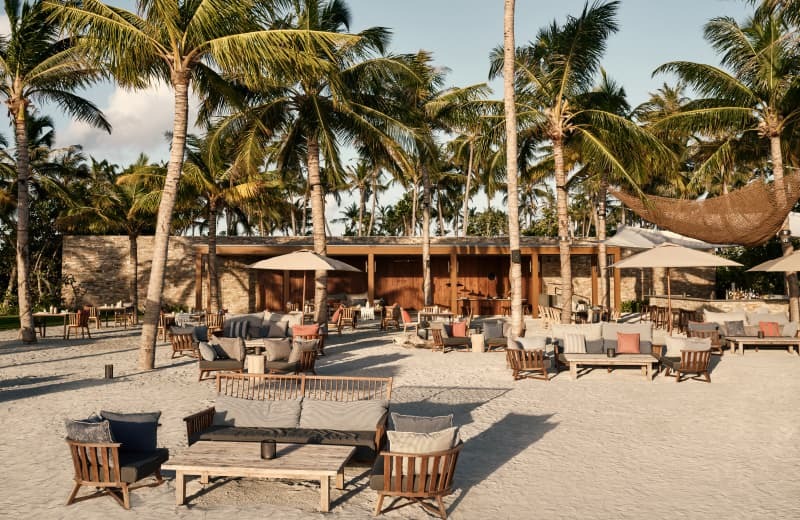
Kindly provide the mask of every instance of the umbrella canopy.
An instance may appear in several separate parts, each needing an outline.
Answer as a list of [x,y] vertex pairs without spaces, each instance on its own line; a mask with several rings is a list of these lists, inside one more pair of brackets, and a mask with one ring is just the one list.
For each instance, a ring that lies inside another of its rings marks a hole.
[[617,230],[615,235],[604,241],[606,245],[632,249],[649,249],[665,243],[671,243],[694,249],[712,249],[718,246],[706,242],[684,236],[670,231],[646,229],[632,226],[620,225]]
[[800,271],[800,250],[787,256],[767,261],[749,269],[748,272],[793,272]]
[[262,260],[249,265],[248,267],[256,269],[308,271],[315,270],[340,271],[361,272],[359,269],[341,261],[303,249],[286,254]]
[[666,268],[668,307],[668,331],[672,333],[672,317],[670,272],[671,268],[738,266],[743,265],[731,260],[708,253],[673,244],[666,243],[627,258],[612,265],[617,268]]

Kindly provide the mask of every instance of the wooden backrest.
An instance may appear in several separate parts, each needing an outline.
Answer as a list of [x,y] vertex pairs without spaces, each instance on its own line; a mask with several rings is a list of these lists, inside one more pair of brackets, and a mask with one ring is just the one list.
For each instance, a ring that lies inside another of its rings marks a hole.
[[708,370],[711,354],[711,350],[681,350],[681,363],[680,370],[688,372],[703,372]]
[[304,372],[313,371],[315,367],[315,363],[317,355],[317,350],[305,350],[301,352],[299,362],[299,371]]
[[341,309],[342,314],[341,315],[341,319],[343,320],[347,320],[351,321],[353,320],[355,315],[356,309],[352,308],[344,307],[344,305]]
[[721,340],[720,335],[718,330],[693,330],[688,327],[687,334],[688,337],[705,338],[711,338],[711,345],[721,345]]
[[74,313],[69,313],[68,317],[69,323],[68,321],[69,326],[74,327],[78,327],[80,323],[81,311],[79,310]]
[[176,334],[170,331],[169,336],[170,342],[174,350],[189,350],[194,348],[194,336],[190,333],[184,333]]
[[88,311],[88,317],[91,318],[98,318],[99,316],[97,307],[93,306],[87,306],[83,308],[85,309],[83,310]]
[[[422,497],[443,494],[450,489],[458,458],[463,443],[459,442],[456,446],[446,451],[424,454],[408,454],[388,452],[381,452],[378,457],[383,457],[383,491],[395,496]],[[417,473],[412,479],[407,476]],[[416,473],[417,466],[421,472]]]
[[376,377],[316,376],[298,375],[248,374],[219,372],[216,376],[218,393],[229,396],[255,400],[274,400],[293,399],[301,397],[317,400],[347,401],[368,400],[391,400],[392,378]]
[[433,341],[434,346],[439,347],[443,347],[444,345],[442,334],[442,330],[438,328],[431,328],[430,331],[432,335]]
[[120,443],[82,443],[66,439],[70,449],[75,473],[75,480],[85,484],[101,487],[112,485],[118,485],[121,481],[119,458],[119,451]]
[[214,327],[215,328],[222,328],[223,324],[223,316],[221,313],[211,312],[206,312],[206,325],[210,328]]
[[543,349],[539,349],[530,351],[518,349],[507,349],[506,353],[508,362],[510,367],[515,370],[520,370],[542,368],[544,367],[545,354]]
[[78,322],[78,326],[80,327],[84,327],[88,328],[89,318],[89,311],[85,310],[81,311],[80,310],[75,314],[77,314]]
[[286,304],[286,308],[287,312],[291,312],[298,311],[298,304],[290,302],[287,302]]

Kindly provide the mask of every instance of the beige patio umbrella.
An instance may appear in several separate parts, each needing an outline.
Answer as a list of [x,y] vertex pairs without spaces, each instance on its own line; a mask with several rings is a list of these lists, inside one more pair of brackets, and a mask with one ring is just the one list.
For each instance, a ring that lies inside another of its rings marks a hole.
[[800,251],[797,251],[789,255],[770,260],[748,269],[748,272],[795,272],[800,271]]
[[[621,268],[665,268],[667,279],[668,313],[671,318],[671,293],[670,276],[671,268],[714,267],[728,267],[741,266],[741,264],[725,258],[701,251],[669,243],[666,243],[634,255],[615,263],[612,267]],[[671,334],[672,326],[672,320],[668,319],[668,329]]]
[[249,265],[248,267],[256,269],[275,270],[304,271],[303,276],[303,294],[302,298],[305,302],[306,288],[306,271],[314,271],[318,270],[333,271],[338,271],[361,272],[361,270],[346,263],[314,252],[306,249],[302,249],[290,253],[262,260]]

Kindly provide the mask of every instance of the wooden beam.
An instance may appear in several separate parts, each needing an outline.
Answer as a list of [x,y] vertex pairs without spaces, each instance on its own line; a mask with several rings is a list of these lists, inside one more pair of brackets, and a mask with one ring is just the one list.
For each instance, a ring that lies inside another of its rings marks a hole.
[[[290,279],[291,272],[287,270],[283,270],[283,298],[284,308],[280,309],[280,313],[281,312],[285,311],[285,304],[290,301],[291,277]],[[304,306],[304,301],[302,303]]]
[[540,269],[540,257],[538,252],[531,256],[531,275],[530,290],[529,292],[530,296],[529,301],[532,307],[532,315],[535,319],[539,317],[539,313],[538,308],[541,285],[539,273]]
[[[621,309],[621,270],[618,268],[614,268],[614,303],[613,307],[616,311]],[[614,259],[613,263],[619,262],[621,258],[621,251],[618,247],[613,249],[612,254]]]
[[367,273],[368,295],[368,300],[371,306],[374,306],[375,272],[375,256],[373,252],[369,252],[367,256]]
[[596,306],[598,300],[597,298],[599,290],[598,273],[597,257],[593,255],[590,259],[591,285],[591,300],[592,306]]
[[204,309],[202,296],[203,294],[203,255],[196,252],[195,255],[195,309]]
[[458,283],[458,264],[457,255],[454,251],[450,253],[449,268],[450,302],[450,310],[454,313],[458,313],[457,305],[458,289],[457,285]]

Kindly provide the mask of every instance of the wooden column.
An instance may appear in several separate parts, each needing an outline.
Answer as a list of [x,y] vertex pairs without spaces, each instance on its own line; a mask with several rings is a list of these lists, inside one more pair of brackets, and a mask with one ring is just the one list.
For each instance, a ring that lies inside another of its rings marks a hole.
[[532,307],[532,315],[535,319],[539,317],[538,310],[540,291],[540,278],[539,274],[540,266],[540,257],[538,252],[531,255],[531,275],[530,289],[529,293],[530,297],[529,301]]
[[368,301],[372,307],[374,303],[375,294],[374,296],[375,278],[375,258],[374,253],[368,253],[367,258],[367,272],[368,294]]
[[450,300],[450,308],[452,313],[458,313],[458,299],[457,301],[458,293],[458,264],[457,255],[455,252],[451,252],[449,258],[449,264]]
[[591,300],[592,306],[596,306],[598,300],[597,298],[599,290],[597,256],[592,254],[590,262],[591,282]]
[[[613,279],[614,287],[614,303],[613,307],[616,311],[621,309],[621,272],[619,268],[614,268],[614,281]],[[620,261],[621,257],[619,248],[615,248],[615,251],[613,251],[613,263],[616,263]]]
[[203,255],[197,252],[195,259],[195,309],[204,309],[203,302]]
[[[291,284],[291,277],[290,279],[291,272],[287,270],[283,270],[283,305],[279,312],[285,312],[286,308],[286,303],[289,303]],[[307,273],[303,272],[304,276]]]

